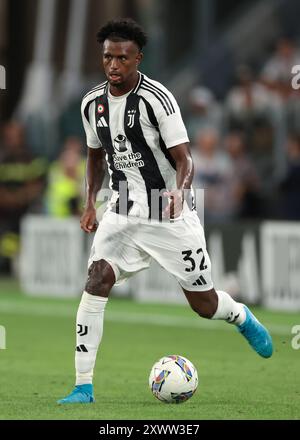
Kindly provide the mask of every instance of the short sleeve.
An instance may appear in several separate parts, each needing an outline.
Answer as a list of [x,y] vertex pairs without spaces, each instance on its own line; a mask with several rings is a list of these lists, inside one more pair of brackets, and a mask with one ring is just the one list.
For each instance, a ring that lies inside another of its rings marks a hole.
[[163,140],[167,148],[170,148],[180,144],[189,142],[186,128],[182,119],[180,109],[174,97],[168,90],[164,88],[164,100],[162,95],[160,95],[160,105],[156,107],[157,111],[156,116],[158,123],[160,132]]
[[85,131],[86,137],[86,142],[88,147],[93,148],[99,148],[102,146],[100,141],[95,131],[92,126],[95,119],[95,101],[89,101],[83,100],[82,102],[81,109],[81,113],[83,125]]

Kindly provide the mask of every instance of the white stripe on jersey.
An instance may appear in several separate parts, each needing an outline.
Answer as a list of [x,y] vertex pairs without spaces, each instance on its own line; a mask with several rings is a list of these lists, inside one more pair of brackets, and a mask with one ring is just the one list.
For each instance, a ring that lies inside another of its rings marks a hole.
[[106,86],[108,82],[109,81],[103,81],[105,82],[101,83],[98,85],[94,87],[88,92],[87,92],[85,96],[84,94],[83,100],[84,99],[89,95],[94,92],[106,87]]

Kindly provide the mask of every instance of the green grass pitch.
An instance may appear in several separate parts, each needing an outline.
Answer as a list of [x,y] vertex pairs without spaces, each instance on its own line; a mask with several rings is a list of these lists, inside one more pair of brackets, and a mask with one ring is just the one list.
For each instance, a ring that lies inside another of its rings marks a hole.
[[[111,298],[107,307],[102,344],[98,355],[94,376],[96,403],[92,405],[58,406],[55,401],[70,392],[74,383],[74,372],[75,318],[78,300],[31,298],[22,295],[15,284],[1,281],[0,286],[0,325],[5,326],[7,335],[7,348],[0,351],[0,419],[95,419],[99,420],[120,419],[166,419],[170,420],[191,419],[300,419],[300,350],[294,350],[291,345],[291,327],[300,324],[300,313],[288,314],[255,309],[255,313],[271,330],[275,346],[275,352],[272,358],[267,360],[260,358],[249,346],[235,328],[225,323],[200,319],[186,306],[141,304],[128,300]],[[148,376],[153,363],[161,357],[170,354],[180,354],[190,359],[198,369],[199,387],[192,399],[180,405],[168,405],[160,402],[153,397],[148,387]]]

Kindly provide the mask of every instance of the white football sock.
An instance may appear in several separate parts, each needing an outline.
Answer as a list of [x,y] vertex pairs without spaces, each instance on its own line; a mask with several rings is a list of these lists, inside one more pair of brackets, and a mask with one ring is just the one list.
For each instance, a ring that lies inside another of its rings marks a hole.
[[102,339],[104,315],[105,308],[108,298],[92,295],[84,291],[78,309],[76,323],[76,348],[75,357],[76,379],[76,385],[91,384],[93,377],[93,369],[95,364],[98,347]]
[[217,309],[214,315],[211,319],[218,319],[227,321],[228,323],[232,323],[236,325],[240,325],[245,321],[246,317],[246,313],[243,304],[237,302],[233,300],[231,296],[227,293],[223,291],[216,291],[218,298],[218,304]]

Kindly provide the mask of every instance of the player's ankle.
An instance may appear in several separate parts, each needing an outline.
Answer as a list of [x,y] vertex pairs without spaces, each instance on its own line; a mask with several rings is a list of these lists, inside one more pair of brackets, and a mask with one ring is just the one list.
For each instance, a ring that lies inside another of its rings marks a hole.
[[94,372],[90,371],[86,373],[81,373],[77,372],[76,375],[76,382],[75,384],[76,386],[81,385],[92,385],[93,379],[93,373]]
[[241,325],[245,321],[246,317],[246,312],[243,304],[237,302],[227,293],[223,291],[218,290],[216,292],[218,296],[218,304],[217,309],[212,319],[219,319],[224,320],[229,323],[237,325]]

